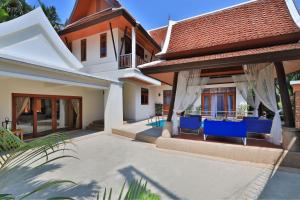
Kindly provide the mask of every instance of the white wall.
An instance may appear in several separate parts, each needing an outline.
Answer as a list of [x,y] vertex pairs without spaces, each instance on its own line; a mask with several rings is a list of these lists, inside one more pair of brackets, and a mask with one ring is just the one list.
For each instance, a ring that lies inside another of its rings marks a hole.
[[[87,60],[81,63],[85,66],[82,70],[83,71],[93,74],[99,72],[103,72],[115,70],[118,70],[118,61],[116,61],[112,38],[110,30],[107,31],[93,35],[86,38],[87,40]],[[102,33],[106,33],[107,35],[107,57],[101,58],[100,57],[100,36]],[[73,53],[80,62],[81,58],[81,40],[85,38],[82,38],[77,40],[73,41],[72,47],[73,49]],[[114,28],[113,31],[117,54],[118,55],[119,50],[118,46],[120,45],[119,42],[119,30],[116,28]]]
[[[146,119],[147,119],[155,114],[155,96],[156,92],[154,87],[147,86],[132,82],[125,82],[124,85],[123,90],[124,98],[123,103],[124,101],[124,119],[129,120],[140,121]],[[149,91],[149,101],[148,105],[142,105],[141,102],[141,88],[147,88]]]
[[74,96],[82,96],[82,103],[83,113],[82,120],[83,129],[90,123],[95,120],[100,120],[104,118],[104,98],[103,91],[99,90],[79,87],[67,86],[57,84],[47,83],[36,81],[25,80],[21,79],[9,78],[0,77],[0,89],[1,93],[0,104],[0,122],[4,121],[5,117],[12,119],[12,93],[25,93],[32,94],[51,95]]
[[105,109],[104,113],[105,117],[104,116],[105,127],[105,131],[111,134],[112,128],[118,128],[123,125],[123,97],[122,93],[123,87],[121,83],[111,83],[109,90],[106,90],[104,99],[105,103]]

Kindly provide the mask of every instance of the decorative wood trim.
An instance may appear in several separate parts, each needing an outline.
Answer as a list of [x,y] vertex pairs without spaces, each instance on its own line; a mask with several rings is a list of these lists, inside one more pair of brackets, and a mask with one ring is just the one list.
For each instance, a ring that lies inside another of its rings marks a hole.
[[116,48],[114,37],[113,30],[112,31],[112,26],[111,22],[109,22],[110,30],[112,38],[112,39],[114,50],[116,62],[118,60]]
[[120,49],[119,56],[121,56],[124,44],[125,40],[125,38],[127,34],[128,27],[126,26],[124,31],[124,35],[121,40],[122,40],[121,46]]
[[[37,126],[38,117],[37,110],[37,99],[51,99],[51,106],[52,132],[55,132],[57,129],[57,107],[56,102],[58,99],[62,99],[67,100],[68,104],[67,102],[68,109],[72,109],[71,99],[78,99],[80,104],[80,114],[79,129],[82,129],[82,101],[82,97],[80,96],[73,96],[53,95],[49,95],[33,94],[13,93],[12,94],[12,125],[13,130],[15,130],[17,121],[16,116],[16,98],[19,97],[28,97],[33,98],[33,133],[32,131],[33,138],[38,137]],[[68,127],[71,127],[71,124],[68,124]],[[70,123],[70,121],[67,122]],[[70,129],[73,130],[73,128]]]

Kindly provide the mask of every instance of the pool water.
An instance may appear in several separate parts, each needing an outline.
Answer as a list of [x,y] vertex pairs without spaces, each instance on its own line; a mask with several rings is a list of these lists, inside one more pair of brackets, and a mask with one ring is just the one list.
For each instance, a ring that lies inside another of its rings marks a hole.
[[158,127],[162,127],[160,128],[164,127],[166,120],[161,120],[147,124],[147,126]]
[[[163,128],[165,124],[166,120],[164,119],[165,120],[161,120],[147,124],[147,126],[158,127]],[[203,129],[204,125],[204,121],[202,121],[201,126]]]

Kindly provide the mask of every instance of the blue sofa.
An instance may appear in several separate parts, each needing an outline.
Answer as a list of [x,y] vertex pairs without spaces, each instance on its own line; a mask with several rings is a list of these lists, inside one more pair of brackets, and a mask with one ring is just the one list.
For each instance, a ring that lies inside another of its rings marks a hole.
[[212,136],[229,137],[234,137],[241,138],[245,146],[247,143],[247,127],[245,122],[243,121],[238,122],[228,121],[221,121],[207,120],[207,118],[204,122],[204,140],[206,140],[208,136]]
[[262,119],[257,118],[259,117],[246,117],[242,120],[246,123],[247,128],[247,132],[250,133],[265,134],[269,134],[271,131],[272,124],[272,120]]
[[199,134],[201,127],[201,116],[199,119],[199,116],[186,116],[184,117],[180,117],[179,132],[180,134],[182,130],[182,129],[186,129],[190,130],[197,131],[198,135]]

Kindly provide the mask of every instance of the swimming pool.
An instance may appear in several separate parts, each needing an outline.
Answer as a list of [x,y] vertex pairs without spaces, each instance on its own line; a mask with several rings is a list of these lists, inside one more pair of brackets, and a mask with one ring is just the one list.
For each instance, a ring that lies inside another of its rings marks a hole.
[[[148,123],[147,126],[158,127],[162,128],[163,127],[164,127],[166,121],[164,118],[163,120],[155,121],[157,122]],[[203,128],[204,127],[204,123],[202,120],[201,127]]]

